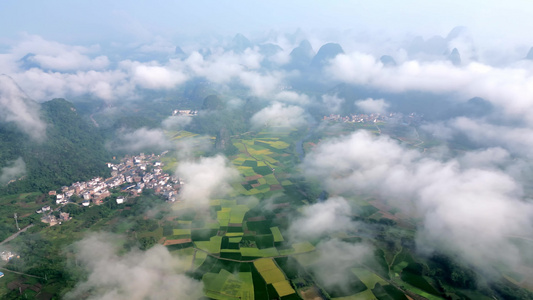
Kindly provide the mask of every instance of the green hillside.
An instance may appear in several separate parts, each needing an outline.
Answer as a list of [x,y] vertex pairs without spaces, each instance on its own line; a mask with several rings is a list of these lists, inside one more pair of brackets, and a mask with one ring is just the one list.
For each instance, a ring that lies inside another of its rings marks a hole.
[[104,176],[108,173],[104,164],[109,158],[104,145],[104,140],[97,129],[93,125],[89,124],[80,117],[71,103],[63,99],[55,99],[41,104],[41,114],[47,125],[46,139],[40,143],[30,139],[11,124],[1,124],[0,129],[0,167],[4,167],[21,156],[26,165],[26,176],[1,188],[0,193],[7,194],[34,191],[46,191],[81,180],[85,180],[97,176]]

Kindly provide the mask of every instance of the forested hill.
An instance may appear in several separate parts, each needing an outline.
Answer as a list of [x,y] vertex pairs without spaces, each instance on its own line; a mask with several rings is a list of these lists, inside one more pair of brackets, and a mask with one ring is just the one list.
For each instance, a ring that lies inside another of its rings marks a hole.
[[20,131],[10,123],[3,123],[0,127],[0,167],[4,167],[18,158],[22,158],[26,165],[26,175],[21,179],[0,188],[0,194],[32,191],[45,191],[58,188],[63,185],[68,185],[76,181],[89,179],[95,176],[108,176],[108,171],[104,163],[110,158],[104,146],[104,139],[96,128],[80,117],[72,104],[64,99],[54,99],[41,105],[41,116],[47,124],[46,137],[43,142],[36,142]]

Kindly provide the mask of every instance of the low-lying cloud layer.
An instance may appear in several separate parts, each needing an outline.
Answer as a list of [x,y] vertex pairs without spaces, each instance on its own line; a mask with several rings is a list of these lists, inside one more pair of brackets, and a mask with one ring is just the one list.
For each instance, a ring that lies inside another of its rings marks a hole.
[[373,113],[377,113],[382,114],[386,112],[389,105],[384,99],[376,99],[368,98],[364,100],[359,100],[355,102],[355,105],[366,113],[372,114]]
[[[193,78],[204,78],[216,84],[224,85],[237,83],[249,89],[250,93],[257,96],[267,96],[278,90],[284,76],[282,71],[265,72],[261,67],[261,63],[265,58],[256,47],[248,48],[241,53],[215,48],[208,54],[195,51],[180,59],[169,55],[164,59],[145,61],[137,61],[126,56],[112,63],[107,55],[96,55],[103,52],[99,46],[73,46],[46,40],[38,36],[24,35],[17,43],[13,44],[7,53],[0,55],[0,67],[18,83],[34,100],[44,101],[57,97],[75,97],[87,94],[108,101],[134,99],[138,97],[136,92],[140,89],[157,90],[166,90],[173,89]],[[135,51],[144,51],[142,47]]]
[[255,114],[250,120],[253,127],[258,128],[265,126],[282,127],[299,127],[303,126],[307,123],[305,119],[305,113],[304,109],[298,106],[284,104],[279,102],[274,102],[269,106],[264,108]]
[[335,197],[303,208],[302,215],[292,221],[289,230],[289,234],[292,240],[303,240],[314,239],[327,236],[333,233],[356,229],[356,224],[351,219],[351,208],[348,202],[343,197]]
[[117,237],[109,234],[100,233],[91,235],[75,244],[76,260],[88,273],[87,279],[77,284],[74,289],[65,295],[65,299],[107,299],[111,300],[130,299],[197,299],[202,296],[202,284],[182,274],[191,264],[181,260],[175,256],[171,256],[165,246],[157,245],[146,251],[135,250],[119,255],[117,245]]
[[143,127],[133,131],[125,130],[125,129],[118,133],[119,139],[119,143],[109,146],[117,150],[121,150],[133,152],[137,152],[141,151],[145,149],[151,149],[164,150],[171,149],[173,145],[165,134],[163,130],[159,128],[151,129]]
[[337,239],[323,241],[316,246],[316,250],[318,254],[317,262],[310,266],[310,268],[316,278],[324,287],[336,290],[349,290],[349,274],[354,266],[368,263],[373,260],[373,248],[366,244],[353,244],[341,241]]
[[0,122],[12,122],[22,131],[27,134],[33,139],[37,141],[42,141],[46,135],[46,123],[41,119],[39,106],[30,100],[11,78],[5,75],[0,75]]
[[211,146],[208,139],[201,137],[182,138],[174,141],[170,135],[169,137],[169,132],[181,130],[192,121],[191,117],[183,116],[170,116],[161,122],[161,128],[150,128],[144,127],[134,130],[123,128],[116,133],[117,140],[107,144],[110,149],[129,152],[141,152],[147,150],[158,151],[173,150],[177,150],[180,159],[189,159],[192,155],[194,151],[207,151]]
[[183,179],[185,183],[180,192],[180,197],[184,203],[198,207],[207,207],[211,199],[225,196],[231,189],[230,183],[235,180],[239,174],[237,170],[233,168],[227,159],[224,156],[219,155],[212,157],[203,157],[196,161],[188,161],[180,162],[175,173]]
[[[328,192],[349,194],[363,192],[376,194],[402,209],[413,207],[413,213],[422,220],[417,236],[419,249],[431,251],[436,249],[454,254],[466,261],[480,267],[488,267],[488,262],[502,263],[512,268],[520,264],[522,258],[514,245],[506,239],[512,236],[529,236],[533,228],[533,204],[523,199],[521,186],[515,179],[496,167],[506,158],[501,149],[495,152],[483,154],[484,159],[478,161],[479,165],[468,164],[464,165],[460,159],[442,160],[426,156],[415,150],[407,150],[395,141],[385,136],[376,137],[365,131],[358,131],[349,136],[324,142],[305,158],[303,165],[306,175],[321,179]],[[491,159],[498,160],[492,164]]]
[[529,98],[532,90],[533,75],[530,62],[515,64],[506,68],[498,68],[477,62],[473,62],[461,67],[457,67],[446,61],[420,62],[412,60],[404,62],[396,67],[386,67],[371,55],[357,52],[347,54],[340,54],[333,59],[327,69],[330,75],[344,82],[372,87],[393,92],[418,91],[449,94],[459,94],[462,99],[477,97],[482,97],[501,109],[507,118],[518,118],[533,125],[533,105]]
[[7,183],[11,180],[17,179],[26,174],[26,165],[22,157],[19,157],[19,158],[9,163],[8,163],[6,167],[0,169],[0,185],[6,184]]

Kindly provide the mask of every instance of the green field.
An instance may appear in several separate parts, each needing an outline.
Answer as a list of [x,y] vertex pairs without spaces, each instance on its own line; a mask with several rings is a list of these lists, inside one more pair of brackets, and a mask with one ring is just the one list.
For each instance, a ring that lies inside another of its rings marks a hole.
[[271,248],[261,249],[257,248],[241,247],[240,249],[242,257],[271,257],[275,256],[280,255],[280,254],[276,248]]
[[272,233],[274,240],[274,242],[283,242],[284,240],[284,239],[278,227],[271,227],[270,229]]
[[233,274],[222,268],[218,274],[212,273],[205,273],[202,279],[204,286],[205,295],[213,299],[219,299],[223,300],[230,299],[254,299],[254,293],[252,275],[250,272],[241,272],[236,275]]
[[284,249],[279,251],[281,255],[289,255],[300,254],[313,251],[316,248],[309,242],[298,242],[300,243],[296,243],[292,244],[291,248],[287,249]]
[[220,253],[222,237],[220,236],[212,236],[209,241],[195,241],[194,243],[196,247],[197,248],[208,252],[213,254],[217,254]]
[[365,268],[351,268],[352,272],[366,285],[368,289],[374,289],[374,288],[377,282],[383,285],[387,284],[387,282],[380,277],[374,273]]
[[190,235],[191,233],[191,229],[173,229],[173,235]]

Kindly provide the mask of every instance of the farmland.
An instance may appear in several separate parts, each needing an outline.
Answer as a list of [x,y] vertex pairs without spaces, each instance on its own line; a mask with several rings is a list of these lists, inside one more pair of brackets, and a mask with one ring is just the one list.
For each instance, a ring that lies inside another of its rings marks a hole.
[[[317,200],[320,193],[320,183],[306,180],[299,172],[299,159],[293,143],[305,133],[285,128],[270,129],[231,136],[231,143],[238,151],[228,158],[228,163],[238,171],[238,178],[231,182],[232,189],[227,193],[208,200],[205,208],[182,202],[168,203],[152,194],[144,195],[120,208],[109,204],[92,207],[61,227],[53,227],[40,231],[47,239],[66,245],[82,237],[84,227],[94,230],[110,230],[128,237],[127,245],[145,250],[157,244],[163,245],[175,257],[184,263],[177,270],[202,283],[205,296],[212,299],[230,300],[235,299],[404,299],[420,296],[430,299],[439,299],[444,296],[470,295],[481,299],[485,296],[464,286],[474,282],[473,275],[446,260],[419,256],[414,245],[416,224],[420,221],[402,207],[396,207],[382,201],[378,194],[357,194],[343,195],[349,205],[348,211],[343,212],[355,226],[332,232],[320,237],[295,236],[291,229],[291,222],[300,217],[307,207],[324,199]],[[340,254],[324,249],[324,243],[334,240],[348,247],[364,246],[373,251],[363,259],[334,266],[338,269],[332,273],[338,282],[331,283],[321,275],[321,261],[337,259]],[[41,206],[44,197],[38,193],[15,195],[3,198],[4,209],[10,215],[17,211],[21,215],[19,221],[22,226],[30,224],[32,212]],[[185,131],[168,132],[174,143],[200,138],[211,143],[214,138]],[[524,285],[529,282],[523,275],[506,269],[505,277],[511,282]],[[165,170],[175,170],[179,163],[176,155],[168,155],[161,158]],[[13,282],[34,282],[27,278],[6,274],[5,278]],[[434,281],[433,269],[445,274],[456,272],[460,277],[443,276]],[[514,238],[527,252],[530,242]],[[4,227],[14,227],[12,216],[4,220]],[[35,296],[30,288],[23,293],[30,298]],[[0,293],[9,293],[6,286],[0,286]],[[308,152],[313,146],[309,143],[302,143]],[[376,126],[367,126],[374,131]]]

